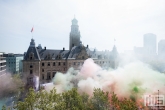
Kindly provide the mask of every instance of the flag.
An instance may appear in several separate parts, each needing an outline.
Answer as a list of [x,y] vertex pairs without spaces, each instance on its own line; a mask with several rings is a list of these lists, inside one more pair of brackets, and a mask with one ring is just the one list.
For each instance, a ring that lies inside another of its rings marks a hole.
[[35,31],[34,30],[32,26],[31,32]]

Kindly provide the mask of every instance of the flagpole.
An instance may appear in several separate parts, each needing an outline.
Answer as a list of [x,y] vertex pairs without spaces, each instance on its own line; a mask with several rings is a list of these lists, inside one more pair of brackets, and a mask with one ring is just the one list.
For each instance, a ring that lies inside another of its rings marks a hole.
[[33,30],[34,26],[33,26],[31,30],[32,36],[32,40],[33,38],[33,34],[34,28]]

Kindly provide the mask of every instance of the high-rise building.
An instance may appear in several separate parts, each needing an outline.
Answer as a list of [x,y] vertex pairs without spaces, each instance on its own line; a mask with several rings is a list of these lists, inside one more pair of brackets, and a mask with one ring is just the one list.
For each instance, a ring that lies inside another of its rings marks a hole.
[[161,40],[160,40],[158,44],[158,55],[160,56],[164,56],[165,58],[165,39]]
[[0,52],[0,76],[6,73],[6,60],[4,56],[3,57],[3,53]]
[[12,73],[13,74],[22,72],[22,65],[23,55],[21,54],[16,54],[10,53],[8,54],[4,54],[4,55],[6,58],[6,66],[7,72]]
[[73,49],[72,48],[72,47],[77,46],[79,45],[80,41],[80,33],[77,19],[74,18],[72,21],[71,29],[70,36],[69,46],[69,50]]
[[146,33],[148,34],[144,34],[143,41],[144,53],[148,55],[156,55],[156,35],[151,33]]

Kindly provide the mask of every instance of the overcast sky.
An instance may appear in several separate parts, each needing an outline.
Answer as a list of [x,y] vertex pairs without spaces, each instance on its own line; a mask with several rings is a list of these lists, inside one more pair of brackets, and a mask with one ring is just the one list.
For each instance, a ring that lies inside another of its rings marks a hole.
[[78,22],[81,35],[81,40],[85,46],[88,44],[90,48],[97,48],[97,50],[112,50],[114,43],[114,39],[116,39],[116,45],[119,52],[123,52],[125,50],[133,50],[133,46],[143,46],[143,35],[146,33],[153,33],[157,35],[157,42],[161,39],[165,39],[165,0],[9,0],[0,0],[0,52],[13,53],[22,53],[28,50],[30,41],[32,37],[31,29],[34,25],[34,30],[33,34],[36,44],[36,45],[41,44],[43,48],[45,46],[50,49],[62,49],[64,46],[67,50],[69,47],[69,35],[71,28],[71,21],[75,15]]

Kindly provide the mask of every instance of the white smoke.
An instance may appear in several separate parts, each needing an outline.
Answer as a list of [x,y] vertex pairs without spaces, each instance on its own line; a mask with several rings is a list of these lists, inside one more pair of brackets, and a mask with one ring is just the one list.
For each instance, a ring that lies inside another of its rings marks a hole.
[[129,63],[126,65],[115,70],[111,69],[107,70],[102,69],[101,67],[94,63],[95,62],[91,59],[87,59],[84,63],[80,71],[77,71],[72,68],[70,68],[66,74],[61,73],[57,73],[53,80],[54,86],[49,87],[51,88],[56,87],[57,91],[57,92],[61,92],[69,90],[74,87],[77,87],[79,92],[84,92],[90,95],[92,95],[94,88],[99,88],[103,90],[103,91],[114,92],[119,96],[117,97],[129,97],[136,94],[136,98],[140,98],[145,94],[157,94],[158,89],[160,92],[160,94],[164,94],[165,96],[165,75],[154,70],[150,68],[150,66],[146,64],[139,61]]

